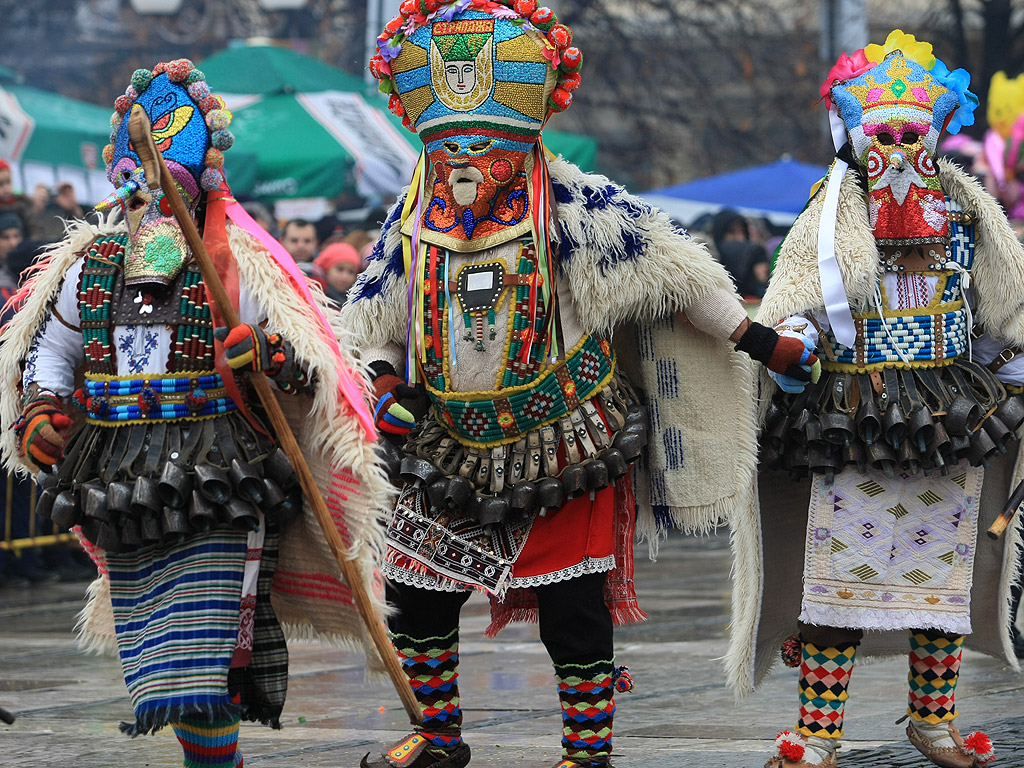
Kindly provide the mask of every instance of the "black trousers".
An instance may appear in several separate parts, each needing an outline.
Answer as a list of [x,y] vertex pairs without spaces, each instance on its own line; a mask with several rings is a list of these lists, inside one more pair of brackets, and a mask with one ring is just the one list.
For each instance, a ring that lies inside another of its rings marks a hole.
[[[540,636],[554,664],[588,664],[613,658],[613,625],[610,613],[604,601],[603,592],[606,573],[586,575],[549,585],[534,587],[538,600]],[[458,627],[461,608],[469,598],[470,592],[444,592],[424,589],[399,583],[388,583],[387,598],[399,611],[389,619],[389,629],[417,639],[445,636]]]

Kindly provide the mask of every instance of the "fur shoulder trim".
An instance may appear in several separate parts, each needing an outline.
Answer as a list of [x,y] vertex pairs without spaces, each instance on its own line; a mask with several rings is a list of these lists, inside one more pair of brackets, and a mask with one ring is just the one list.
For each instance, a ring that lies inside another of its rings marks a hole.
[[1001,207],[976,179],[955,165],[940,159],[937,164],[941,184],[945,193],[973,215],[975,222],[975,259],[971,272],[973,285],[978,299],[976,316],[987,332],[1006,342],[1024,346],[1024,252]]
[[606,332],[627,321],[651,321],[692,304],[709,291],[723,289],[733,293],[733,284],[724,268],[716,262],[706,248],[672,223],[669,217],[603,176],[586,173],[565,160],[557,159],[549,163],[561,232],[559,244],[560,269],[570,280],[578,313],[585,327]]
[[[817,242],[828,176],[783,240],[770,283],[757,315],[758,321],[771,326],[792,314],[815,309],[823,305],[818,265]],[[836,229],[836,252],[845,288],[852,304],[868,301],[873,294],[880,268],[874,236],[869,222],[866,198],[855,169],[851,168],[845,175],[840,190]]]
[[32,266],[30,276],[15,298],[22,304],[11,320],[3,329],[0,338],[0,452],[6,469],[20,473],[35,472],[36,468],[23,461],[11,426],[21,412],[20,389],[23,363],[49,312],[48,306],[62,288],[65,274],[81,256],[81,252],[97,237],[126,232],[126,228],[119,212],[114,211],[94,225],[83,220],[69,222],[66,238],[43,253]]

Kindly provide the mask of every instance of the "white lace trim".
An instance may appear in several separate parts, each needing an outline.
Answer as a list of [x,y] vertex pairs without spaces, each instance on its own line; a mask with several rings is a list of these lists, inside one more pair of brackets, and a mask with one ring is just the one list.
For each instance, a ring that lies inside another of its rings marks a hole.
[[452,580],[444,577],[438,578],[437,575],[418,573],[385,562],[380,565],[379,570],[384,577],[410,586],[436,591],[449,592],[467,592],[472,590]]
[[907,630],[925,627],[946,633],[966,635],[972,632],[970,615],[937,611],[919,611],[904,609],[877,609],[859,608],[849,609],[804,602],[799,618],[801,622],[822,626],[843,627],[855,627],[868,630]]
[[614,554],[599,559],[586,558],[580,563],[555,572],[527,577],[512,577],[509,588],[519,588],[549,585],[584,575],[614,570],[616,563]]

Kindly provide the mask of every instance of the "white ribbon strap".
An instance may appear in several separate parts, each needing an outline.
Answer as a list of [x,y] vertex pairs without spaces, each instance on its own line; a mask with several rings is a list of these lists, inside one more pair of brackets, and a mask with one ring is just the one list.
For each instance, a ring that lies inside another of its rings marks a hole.
[[972,342],[973,328],[973,314],[967,293],[970,287],[971,281],[971,273],[961,264],[951,259],[943,265],[944,268],[959,273],[960,277],[960,283],[961,295],[965,311],[965,316],[967,332],[967,344],[968,360],[973,361],[973,346]]
[[855,346],[856,329],[836,255],[835,246],[835,239],[839,194],[843,178],[849,166],[845,161],[836,158],[829,176],[819,226],[817,244],[819,276],[826,314],[833,332],[839,343],[847,347]]

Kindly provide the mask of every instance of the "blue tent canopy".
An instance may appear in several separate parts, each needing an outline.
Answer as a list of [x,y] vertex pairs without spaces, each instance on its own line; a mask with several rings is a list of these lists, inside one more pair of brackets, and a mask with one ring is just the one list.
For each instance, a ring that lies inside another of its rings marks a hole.
[[773,223],[783,225],[792,223],[807,202],[812,186],[826,174],[827,167],[805,164],[785,157],[775,162],[640,193],[646,201],[660,208],[680,222],[688,224],[704,213],[714,213],[725,207],[736,209],[745,215],[764,216]]

